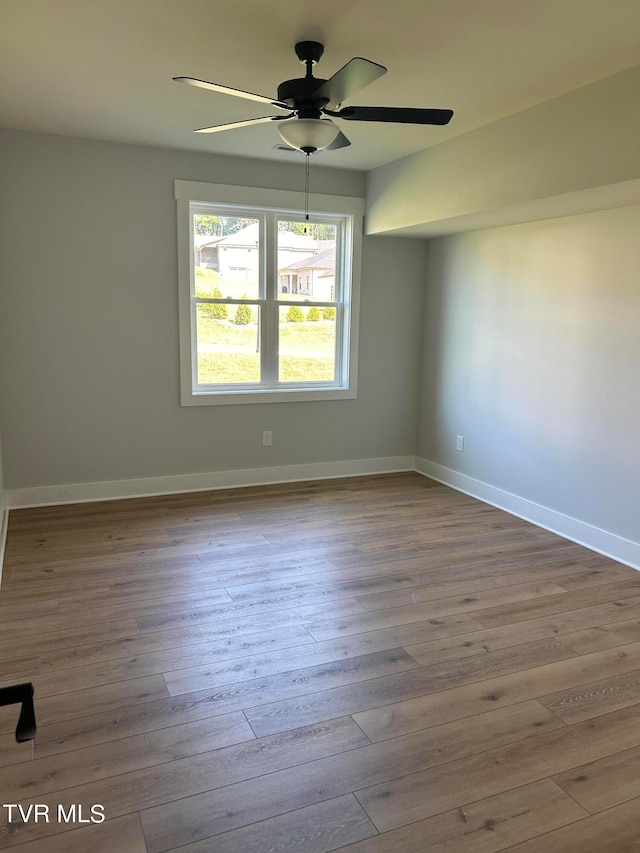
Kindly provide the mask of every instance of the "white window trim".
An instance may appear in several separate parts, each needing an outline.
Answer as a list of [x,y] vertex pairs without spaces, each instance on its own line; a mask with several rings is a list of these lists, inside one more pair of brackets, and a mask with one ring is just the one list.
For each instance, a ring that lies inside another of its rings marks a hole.
[[311,212],[349,215],[353,218],[351,270],[351,284],[349,302],[348,356],[349,362],[348,375],[343,386],[330,388],[250,389],[196,392],[193,385],[195,347],[193,337],[195,333],[192,321],[191,280],[192,238],[190,220],[190,204],[201,202],[263,208],[304,211],[304,194],[300,192],[175,180],[175,196],[177,203],[180,350],[181,406],[245,404],[348,399],[355,399],[357,395],[357,365],[361,266],[364,199],[311,193]]

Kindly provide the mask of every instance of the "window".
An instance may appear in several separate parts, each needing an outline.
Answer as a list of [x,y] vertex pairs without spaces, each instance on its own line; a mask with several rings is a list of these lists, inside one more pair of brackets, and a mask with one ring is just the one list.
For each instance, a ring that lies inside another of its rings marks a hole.
[[358,299],[363,205],[362,199],[312,195],[309,224],[304,221],[302,193],[177,181],[180,304],[181,393],[182,405],[200,405],[350,398],[356,397]]

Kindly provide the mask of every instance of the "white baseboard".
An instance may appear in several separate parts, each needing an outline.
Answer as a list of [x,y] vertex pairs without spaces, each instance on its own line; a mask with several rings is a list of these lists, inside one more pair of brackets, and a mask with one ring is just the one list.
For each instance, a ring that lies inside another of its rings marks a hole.
[[369,459],[351,460],[223,471],[217,472],[89,483],[8,490],[8,507],[12,509],[31,507],[118,499],[262,485],[400,472],[415,470],[415,456],[397,456]]
[[0,577],[10,509],[150,496],[294,482],[402,472],[414,470],[428,477],[501,509],[640,571],[640,543],[629,540],[423,458],[410,456],[395,456],[369,459],[316,463],[126,480],[9,490],[5,494],[4,507],[0,507]]
[[528,521],[635,569],[640,570],[640,543],[632,541],[501,489],[426,459],[417,457],[415,470],[428,477]]

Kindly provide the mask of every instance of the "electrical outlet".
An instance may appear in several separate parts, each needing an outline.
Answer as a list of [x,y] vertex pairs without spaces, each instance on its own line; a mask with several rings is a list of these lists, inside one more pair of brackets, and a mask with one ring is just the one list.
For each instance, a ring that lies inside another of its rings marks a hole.
[[458,435],[456,439],[456,450],[460,452],[464,452],[464,436],[460,435]]
[[262,446],[272,446],[272,431],[268,430],[262,432]]

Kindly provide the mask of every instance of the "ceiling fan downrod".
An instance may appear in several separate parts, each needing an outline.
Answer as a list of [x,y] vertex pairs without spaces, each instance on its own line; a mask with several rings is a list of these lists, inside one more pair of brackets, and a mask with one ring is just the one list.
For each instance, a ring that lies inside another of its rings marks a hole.
[[314,65],[319,62],[324,52],[324,46],[320,43],[313,41],[300,41],[295,46],[295,52],[300,62],[306,66],[306,72],[307,76],[312,76],[311,71]]

